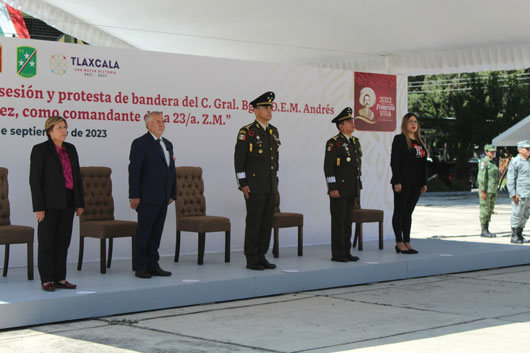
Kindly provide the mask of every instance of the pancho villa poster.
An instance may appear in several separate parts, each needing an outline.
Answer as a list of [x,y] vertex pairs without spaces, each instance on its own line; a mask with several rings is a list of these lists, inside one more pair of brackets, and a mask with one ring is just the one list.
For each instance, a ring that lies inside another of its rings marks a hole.
[[396,127],[396,76],[392,75],[357,72],[354,72],[354,109],[355,129],[362,131],[384,131],[388,132],[395,131]]

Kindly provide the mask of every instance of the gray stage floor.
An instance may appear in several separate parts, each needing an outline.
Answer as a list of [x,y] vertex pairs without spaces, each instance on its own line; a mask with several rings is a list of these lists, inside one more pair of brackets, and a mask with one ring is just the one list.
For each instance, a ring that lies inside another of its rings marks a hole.
[[386,241],[384,250],[378,250],[375,242],[365,242],[365,251],[355,253],[362,259],[355,263],[331,263],[329,245],[304,247],[304,257],[297,257],[295,248],[280,248],[280,258],[273,261],[279,266],[276,270],[252,271],[244,269],[244,255],[240,252],[232,252],[232,263],[223,263],[223,253],[206,254],[204,266],[197,265],[195,255],[181,256],[180,262],[176,265],[169,256],[161,260],[162,267],[173,272],[173,276],[166,278],[137,279],[131,270],[130,260],[115,261],[106,275],[99,274],[99,263],[85,263],[82,271],[78,272],[73,264],[69,266],[68,279],[78,285],[77,290],[58,290],[50,294],[41,290],[37,272],[35,281],[27,281],[25,268],[10,269],[8,277],[0,279],[0,329],[135,312],[280,294],[402,279],[526,264],[530,263],[530,245],[512,245],[507,243],[474,243],[451,240],[427,239],[414,239],[414,246],[421,252],[417,255],[396,254],[393,249],[394,241]]

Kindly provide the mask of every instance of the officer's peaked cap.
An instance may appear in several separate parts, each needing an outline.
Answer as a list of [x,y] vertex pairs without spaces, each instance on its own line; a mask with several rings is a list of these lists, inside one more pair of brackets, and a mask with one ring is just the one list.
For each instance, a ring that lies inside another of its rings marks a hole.
[[337,124],[341,122],[349,119],[353,119],[352,113],[352,109],[349,107],[347,107],[343,109],[331,122]]
[[275,98],[275,94],[273,92],[269,91],[261,95],[249,103],[251,104],[253,108],[255,108],[259,106],[271,106]]

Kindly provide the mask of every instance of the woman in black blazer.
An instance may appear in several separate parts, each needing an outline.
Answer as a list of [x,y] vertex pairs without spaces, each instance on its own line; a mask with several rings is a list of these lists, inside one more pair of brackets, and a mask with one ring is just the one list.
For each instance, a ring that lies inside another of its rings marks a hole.
[[30,183],[33,207],[38,223],[38,265],[43,291],[53,291],[57,288],[75,289],[76,285],[66,281],[66,267],[67,253],[71,238],[74,214],[81,215],[85,207],[79,161],[75,147],[71,144],[64,142],[67,136],[67,123],[63,117],[54,116],[47,119],[45,123],[45,129],[48,137],[47,141],[34,146],[31,153],[30,176]]
[[391,159],[392,178],[391,182],[394,194],[394,211],[392,219],[392,223],[396,239],[396,244],[395,249],[397,253],[410,254],[415,254],[419,252],[412,248],[410,243],[411,219],[412,214],[421,193],[427,192],[427,158],[425,146],[421,136],[417,118],[413,113],[408,113],[402,118],[401,130],[401,134],[395,136],[392,144]]

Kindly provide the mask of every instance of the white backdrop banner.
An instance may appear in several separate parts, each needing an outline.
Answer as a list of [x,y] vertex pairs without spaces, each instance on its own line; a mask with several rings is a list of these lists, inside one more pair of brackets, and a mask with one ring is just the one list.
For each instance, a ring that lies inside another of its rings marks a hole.
[[[330,226],[329,203],[323,169],[325,142],[338,132],[330,120],[346,106],[354,107],[354,73],[349,71],[221,59],[7,38],[0,38],[0,165],[9,169],[11,224],[37,226],[32,210],[29,183],[29,157],[32,146],[45,140],[44,123],[48,116],[57,115],[65,117],[69,125],[68,141],[76,146],[82,166],[107,166],[112,168],[113,193],[116,219],[136,220],[136,213],[128,207],[128,158],[131,141],[146,132],[143,116],[149,111],[162,111],[167,122],[164,136],[175,144],[176,166],[199,166],[203,168],[207,214],[230,217],[232,225],[232,250],[243,249],[245,209],[242,193],[238,191],[233,164],[234,147],[239,129],[255,119],[248,102],[269,90],[276,93],[272,124],[279,129],[281,143],[279,175],[282,211],[304,213],[304,245],[330,243]],[[363,183],[362,208],[384,209],[385,213],[385,237],[391,237],[392,195],[390,185],[390,148],[394,131],[359,131],[354,134],[360,139],[363,151],[362,179]],[[169,209],[160,250],[161,255],[173,255],[175,240],[175,212],[173,204]],[[407,106],[407,77],[397,76],[394,103],[398,127]],[[197,236],[183,232],[181,253],[197,253]],[[207,236],[206,252],[224,251],[224,236]],[[117,239],[114,251],[115,258],[130,258],[129,240]],[[85,261],[98,260],[99,243],[88,239],[85,246]],[[281,230],[280,246],[296,245],[296,228]],[[25,265],[25,251],[21,245],[12,248],[11,266]],[[75,262],[78,248],[78,225],[76,219],[69,254],[69,262]],[[377,238],[376,225],[365,225],[365,240]],[[381,97],[381,102],[389,105],[389,97]]]

